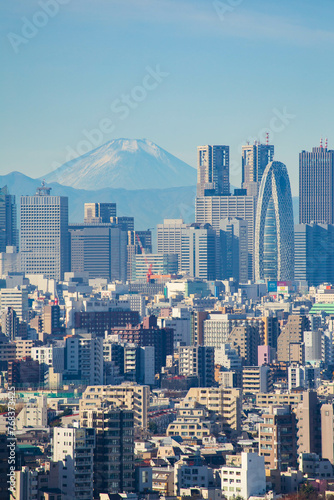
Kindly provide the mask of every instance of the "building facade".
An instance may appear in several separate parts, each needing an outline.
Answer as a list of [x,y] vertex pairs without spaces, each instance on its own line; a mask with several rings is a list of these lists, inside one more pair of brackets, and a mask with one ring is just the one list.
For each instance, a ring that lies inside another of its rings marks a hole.
[[269,279],[286,280],[292,280],[294,276],[294,230],[292,200],[290,184],[289,178],[286,166],[282,163],[275,161],[268,164],[263,175],[260,187],[256,213],[255,236],[255,280]]

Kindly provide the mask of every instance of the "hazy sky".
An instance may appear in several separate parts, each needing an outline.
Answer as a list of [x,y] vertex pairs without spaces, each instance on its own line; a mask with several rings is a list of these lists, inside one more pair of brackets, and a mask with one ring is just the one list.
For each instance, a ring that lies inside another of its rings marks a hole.
[[329,137],[329,146],[334,148],[333,119],[333,96],[334,0],[220,0],[10,0],[1,4],[2,103],[1,156],[1,175],[16,169],[32,177],[41,176],[65,161],[68,155],[84,151],[87,144],[100,144],[117,137],[149,139],[195,167],[197,144],[227,144],[231,146],[231,183],[240,183],[240,145],[247,140],[263,139],[265,131],[269,129],[275,148],[275,159],[287,163],[294,195],[298,188],[298,152],[319,144],[320,136]]

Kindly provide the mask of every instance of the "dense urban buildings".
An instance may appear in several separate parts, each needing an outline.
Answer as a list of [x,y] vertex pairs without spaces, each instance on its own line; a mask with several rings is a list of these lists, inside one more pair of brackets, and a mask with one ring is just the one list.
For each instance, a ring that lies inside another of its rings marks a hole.
[[[333,225],[328,221],[307,221],[293,226],[290,182],[285,164],[273,161],[274,147],[267,142],[242,146],[242,187],[229,194],[229,146],[202,146],[198,148],[198,188],[196,200],[196,221],[168,217],[158,225],[155,242],[150,229],[137,229],[134,215],[118,215],[114,201],[85,203],[83,222],[68,224],[68,199],[52,195],[44,182],[35,196],[21,196],[21,246],[16,239],[15,202],[4,187],[0,194],[0,211],[3,215],[0,287],[0,484],[1,498],[5,496],[9,457],[14,457],[9,482],[15,485],[15,500],[174,500],[281,499],[288,495],[301,495],[301,500],[323,498],[322,493],[334,491],[334,342],[334,276]],[[315,156],[325,170],[329,153],[326,147]]]

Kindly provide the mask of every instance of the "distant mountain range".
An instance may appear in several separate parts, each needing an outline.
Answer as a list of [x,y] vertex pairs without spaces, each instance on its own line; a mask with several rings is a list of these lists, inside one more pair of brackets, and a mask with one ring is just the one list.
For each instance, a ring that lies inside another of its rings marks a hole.
[[192,186],[196,184],[196,170],[187,164],[150,141],[146,140],[117,139],[108,142],[101,146],[77,158],[66,163],[44,177],[48,183],[53,182],[79,189],[91,190],[93,185],[95,190],[107,188],[124,188],[128,190],[149,189],[156,189],[176,187]]
[[[136,230],[154,228],[166,218],[183,218],[186,223],[195,221],[196,170],[148,140],[140,140],[118,139],[110,142],[62,166],[44,177],[52,189],[52,195],[68,196],[70,222],[82,222],[84,214],[84,202],[116,202],[118,215],[134,216]],[[33,179],[17,171],[0,177],[0,186],[7,185],[10,193],[16,196],[18,206],[21,195],[33,195],[37,186],[41,184],[41,179]],[[298,219],[298,198],[293,198],[295,218]]]

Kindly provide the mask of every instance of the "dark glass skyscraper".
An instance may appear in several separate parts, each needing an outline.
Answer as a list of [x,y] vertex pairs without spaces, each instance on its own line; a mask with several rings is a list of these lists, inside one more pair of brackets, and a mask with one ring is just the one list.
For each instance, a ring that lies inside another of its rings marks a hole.
[[229,146],[217,145],[198,146],[197,194],[197,196],[221,196],[230,194],[229,179]]
[[14,246],[18,247],[17,215],[16,208],[15,200],[15,196],[9,194],[7,186],[0,189],[0,252],[6,252],[6,246]]
[[302,151],[299,156],[299,223],[310,223],[312,222],[326,224],[334,224],[334,150],[327,150],[327,140],[324,148],[321,143],[319,147],[313,147],[312,152]]
[[274,146],[272,145],[256,142],[253,144],[249,144],[242,146],[242,187],[247,190],[247,194],[250,195],[257,196],[261,180],[266,167],[269,162],[273,161],[274,155]]

